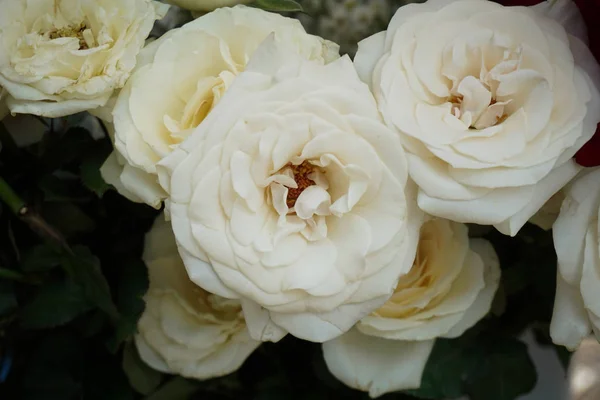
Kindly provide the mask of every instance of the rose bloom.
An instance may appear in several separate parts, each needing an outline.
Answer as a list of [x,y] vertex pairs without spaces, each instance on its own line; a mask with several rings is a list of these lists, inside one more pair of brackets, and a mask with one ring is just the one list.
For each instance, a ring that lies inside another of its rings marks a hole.
[[422,4],[412,4],[399,8],[387,30],[360,42],[355,62],[359,74],[371,87],[387,124],[398,132],[408,153],[410,175],[419,186],[418,205],[428,213],[456,221],[493,225],[504,234],[515,235],[522,226],[544,203],[580,170],[571,158],[582,145],[590,139],[600,118],[600,96],[587,71],[595,73],[599,66],[582,42],[566,33],[563,27],[543,14],[548,7],[538,10],[521,7],[506,7],[484,0],[430,0]]
[[490,243],[481,239],[469,239],[466,225],[441,219],[432,219],[425,223],[421,229],[416,259],[409,273],[401,277],[393,295],[383,306],[360,321],[352,331],[322,345],[326,363],[332,374],[346,384],[356,389],[367,391],[373,398],[392,391],[419,388],[427,360],[437,337],[451,338],[458,337],[488,313],[500,279],[499,259]]
[[120,192],[131,200],[144,202],[158,209],[166,195],[158,183],[156,173],[156,163],[166,156],[198,126],[217,103],[235,78],[245,67],[251,55],[263,40],[271,33],[288,47],[304,57],[324,63],[339,57],[337,45],[306,33],[299,21],[257,9],[243,6],[219,9],[166,34],[146,47],[140,54],[137,67],[118,97],[113,111],[115,152],[102,169],[103,178],[114,186],[126,188]]
[[166,0],[166,2],[174,5],[194,12],[203,11],[210,11],[222,7],[234,6],[234,5],[242,3],[248,3],[252,0]]
[[239,75],[217,105],[189,138],[159,164],[160,181],[170,195],[168,206],[180,252],[192,281],[209,291],[224,297],[241,299],[246,319],[253,337],[265,341],[277,341],[288,332],[302,339],[321,342],[340,335],[387,299],[400,275],[408,271],[414,257],[421,217],[417,209],[409,212],[411,197],[406,194],[407,164],[399,138],[383,124],[368,87],[361,82],[347,56],[327,64],[308,60],[271,36],[253,56],[247,70]]
[[0,7],[0,83],[9,93],[7,103],[12,113],[26,113],[49,117],[59,117],[102,106],[107,102],[114,90],[123,86],[136,62],[136,58],[155,21],[166,14],[168,6],[150,0],[42,0],[33,2],[26,0],[1,0]]
[[578,347],[582,340],[593,331],[600,340],[600,241],[599,237],[600,225],[600,168],[584,171],[566,190],[566,198],[561,208],[560,214],[553,227],[554,242],[558,260],[558,271],[556,295],[550,333],[554,343],[563,345],[572,350]]
[[[588,40],[589,46],[596,59],[600,61],[600,0],[572,0],[580,10],[587,29],[584,39]],[[584,145],[576,154],[576,160],[580,165],[588,167],[600,165],[600,125],[598,125],[596,132],[593,138]],[[527,6],[541,4],[545,3],[538,0],[501,0],[500,3],[504,5],[517,6]],[[557,9],[562,7],[557,7],[571,2],[571,0],[562,0],[553,6]],[[583,24],[578,21],[579,29],[583,28]]]
[[134,338],[141,358],[151,367],[162,372],[182,375],[189,378],[204,379],[226,375],[238,369],[249,355],[257,348],[260,342],[251,339],[243,317],[239,301],[227,299],[208,293],[190,281],[178,252],[172,229],[162,216],[159,216],[146,237],[143,258],[148,268],[150,285],[145,297],[146,307],[138,324],[138,333]]

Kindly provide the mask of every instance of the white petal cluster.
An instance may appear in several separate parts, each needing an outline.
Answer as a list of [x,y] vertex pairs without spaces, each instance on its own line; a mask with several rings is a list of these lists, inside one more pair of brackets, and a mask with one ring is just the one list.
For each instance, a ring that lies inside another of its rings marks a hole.
[[136,63],[136,58],[142,48],[155,20],[163,18],[169,6],[149,0],[1,0],[0,8],[0,84],[8,93],[7,103],[12,113],[23,113],[51,117],[59,117],[104,106],[114,91],[124,85]]
[[206,379],[228,374],[238,369],[249,355],[257,348],[260,343],[250,338],[242,313],[239,301],[225,299],[205,291],[190,281],[177,249],[171,227],[161,215],[156,221],[151,231],[147,234],[143,259],[148,267],[150,286],[145,296],[146,308],[138,324],[138,333],[135,340],[141,358],[153,368],[166,373],[173,373],[196,379]]

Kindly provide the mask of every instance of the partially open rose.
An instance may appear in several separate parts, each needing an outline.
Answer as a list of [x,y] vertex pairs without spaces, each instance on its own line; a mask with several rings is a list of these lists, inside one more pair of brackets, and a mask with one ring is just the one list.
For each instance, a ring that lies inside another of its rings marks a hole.
[[420,387],[423,372],[436,338],[453,338],[461,335],[487,314],[500,281],[500,270],[498,258],[491,244],[483,239],[469,239],[467,226],[442,219],[433,219],[422,225],[416,259],[409,273],[401,277],[393,295],[383,306],[360,321],[353,330],[323,345],[324,358],[332,374],[351,387],[369,392],[372,399],[388,392]]

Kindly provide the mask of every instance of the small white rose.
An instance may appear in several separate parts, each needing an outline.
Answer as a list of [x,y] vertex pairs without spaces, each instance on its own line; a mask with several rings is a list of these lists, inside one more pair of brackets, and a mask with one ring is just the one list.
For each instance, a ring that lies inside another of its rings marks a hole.
[[[570,158],[593,134],[600,119],[600,68],[585,45],[548,16],[557,16],[552,7],[505,7],[486,0],[430,0],[421,4],[412,4],[399,8],[386,30],[360,42],[355,64],[361,78],[370,84],[386,123],[400,134],[408,154],[410,174],[419,187],[418,205],[428,213],[456,221],[492,225],[505,234],[514,235],[545,202],[574,176],[580,169]],[[570,13],[560,21],[571,24],[578,13]]]
[[142,359],[153,368],[166,373],[179,374],[188,378],[205,379],[226,375],[238,369],[249,355],[261,344],[250,338],[242,313],[239,301],[227,299],[208,293],[190,281],[178,252],[171,227],[160,215],[146,238],[143,258],[148,268],[150,285],[149,289],[145,296],[146,307],[138,324],[138,333],[134,339]]
[[308,60],[270,37],[255,53],[246,71],[239,75],[219,103],[186,141],[159,163],[159,178],[170,198],[167,204],[180,251],[191,279],[207,290],[225,297],[241,298],[246,319],[253,337],[265,341],[277,341],[288,332],[306,340],[321,342],[342,334],[389,297],[398,278],[412,266],[421,221],[419,209],[409,210],[410,202],[415,200],[405,193],[407,182],[406,160],[399,138],[383,124],[368,86],[361,82],[347,56],[327,64]]
[[271,33],[286,47],[307,58],[325,63],[339,57],[337,45],[306,33],[298,21],[258,9],[241,6],[219,9],[168,33],[150,44],[140,53],[136,69],[118,97],[113,112],[115,131],[114,141],[124,169],[103,169],[103,178],[116,187],[122,186],[148,204],[156,208],[160,207],[167,194],[158,185],[155,164],[165,157],[199,125],[219,101],[236,76],[244,70],[252,53]]
[[579,176],[566,191],[566,196],[557,219],[553,227],[554,242],[558,260],[558,271],[556,295],[550,333],[554,342],[573,350],[578,347],[582,340],[593,332],[600,339],[600,243],[599,235],[600,225],[600,169],[596,168],[585,171]]
[[103,106],[115,90],[123,86],[135,64],[137,56],[156,19],[162,18],[168,9],[168,5],[148,0],[41,0],[33,2],[25,0],[1,0],[0,8],[0,83],[9,93],[7,103],[12,113],[23,113],[51,117],[60,117]]
[[458,337],[488,313],[500,279],[499,259],[490,243],[481,239],[468,239],[468,228],[463,224],[440,219],[433,219],[426,222],[421,229],[416,259],[409,273],[401,277],[393,295],[381,308],[361,320],[353,330],[323,345],[323,350],[326,363],[332,374],[349,386],[369,393],[373,398],[392,391],[419,388],[426,363],[437,337],[451,338]]

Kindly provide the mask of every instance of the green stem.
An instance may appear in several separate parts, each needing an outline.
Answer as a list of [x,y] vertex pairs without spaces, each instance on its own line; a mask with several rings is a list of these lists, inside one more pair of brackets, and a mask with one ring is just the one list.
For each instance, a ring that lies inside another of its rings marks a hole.
[[26,277],[22,274],[16,271],[4,268],[0,268],[0,279],[5,279],[17,281],[22,282],[26,282],[28,281]]
[[18,216],[23,214],[26,210],[26,204],[13,190],[4,179],[0,177],[0,198],[10,209],[14,214]]
[[25,223],[36,233],[41,237],[58,245],[71,254],[71,250],[67,242],[60,232],[46,222],[42,217],[29,207],[27,205],[14,191],[2,177],[0,177],[0,200],[3,201],[18,218]]

